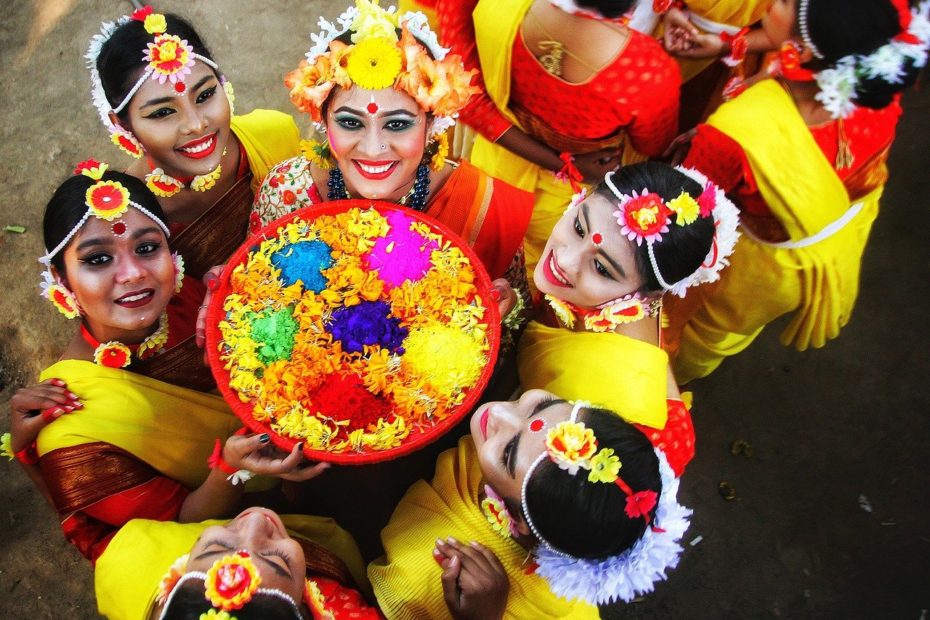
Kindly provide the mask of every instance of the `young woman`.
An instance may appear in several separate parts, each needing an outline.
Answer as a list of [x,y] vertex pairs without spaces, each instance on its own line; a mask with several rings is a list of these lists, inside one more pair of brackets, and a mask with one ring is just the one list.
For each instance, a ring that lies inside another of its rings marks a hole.
[[831,0],[783,0],[775,3],[761,22],[769,40],[783,42],[776,78],[762,80],[719,108],[698,130],[684,164],[702,169],[736,200],[745,237],[718,287],[705,287],[686,299],[669,304],[671,346],[681,345],[674,363],[675,374],[682,383],[710,374],[724,358],[744,350],[770,321],[790,312],[793,318],[782,335],[782,342],[802,350],[826,345],[850,319],[857,294],[861,259],[887,175],[886,160],[900,113],[898,94],[911,83],[928,56],[930,2],[923,2],[912,13],[904,0],[842,2]]
[[[567,398],[618,399],[610,394],[618,390],[617,372],[622,374],[622,390],[628,397],[619,408],[627,419],[658,431],[682,421],[690,425],[690,417],[669,367],[660,332],[660,318],[663,299],[692,293],[694,285],[716,281],[736,243],[737,210],[713,184],[696,171],[652,162],[628,166],[608,175],[592,195],[576,199],[555,226],[534,275],[536,286],[552,310],[529,324],[519,344],[518,367],[524,389],[546,386]],[[691,452],[676,470],[680,470],[693,452],[693,445],[681,447]]]
[[676,135],[680,79],[677,66],[654,39],[625,25],[633,0],[507,0],[435,0],[443,42],[463,57],[466,67],[480,69],[482,92],[463,109],[461,119],[479,133],[469,159],[474,165],[489,174],[535,194],[535,205],[526,240],[526,264],[531,274],[550,232],[573,194],[576,181],[596,183],[619,165],[662,153]]
[[[183,252],[194,276],[225,258],[243,239],[247,229],[248,199],[231,206],[223,196],[242,179],[255,190],[272,165],[297,153],[299,132],[290,115],[260,109],[239,117],[233,114],[231,87],[196,31],[185,20],[173,14],[161,15],[147,7],[111,23],[104,24],[100,34],[93,37],[87,57],[91,68],[94,103],[115,143],[137,159],[126,172],[144,181],[159,198],[171,226],[177,251]],[[188,253],[188,242],[194,247],[198,254]],[[199,256],[206,256],[206,265],[199,265]]]
[[[472,617],[539,618],[597,618],[597,605],[633,597],[652,590],[656,580],[664,578],[667,569],[676,566],[690,512],[675,501],[678,483],[661,450],[654,450],[647,437],[613,412],[563,400],[545,390],[530,390],[517,401],[490,403],[479,407],[470,421],[471,434],[439,457],[433,482],[419,481],[407,492],[382,534],[386,556],[369,565],[368,573],[381,609],[388,618],[444,617],[445,599],[464,601],[472,605]],[[495,589],[510,585],[506,600],[482,600],[476,584]],[[495,570],[498,562],[506,576]]]
[[294,480],[310,479],[326,466],[303,467],[299,446],[284,459],[269,448],[268,436],[233,434],[241,426],[221,398],[167,384],[133,372],[137,362],[158,355],[174,341],[176,312],[169,303],[182,283],[181,265],[168,246],[169,229],[159,204],[141,181],[90,159],[56,190],[46,209],[43,225],[47,254],[40,259],[46,266],[44,292],[60,311],[82,323],[59,360],[41,374],[44,383],[18,391],[11,404],[12,437],[11,447],[59,514],[64,534],[90,561],[95,561],[121,526],[132,518],[196,521],[230,512],[239,502],[248,472],[274,474]]
[[[212,266],[223,262],[244,241],[253,194],[273,164],[298,154],[299,131],[290,115],[261,109],[244,115],[233,115],[233,90],[196,31],[186,21],[172,14],[160,15],[148,6],[103,27],[91,41],[87,57],[91,72],[94,105],[116,145],[137,159],[126,172],[143,181],[159,198],[173,235],[173,247],[186,258],[188,273],[199,279]],[[148,375],[170,382],[203,389],[215,387],[201,360],[202,354],[191,341],[184,341],[142,371]],[[194,283],[202,295],[204,286]]]
[[503,277],[522,248],[522,239],[532,208],[532,195],[492,178],[466,163],[455,165],[444,160],[448,150],[445,133],[475,89],[469,85],[471,73],[465,71],[459,58],[440,47],[421,14],[408,13],[398,16],[364,0],[360,0],[338,19],[338,27],[326,23],[305,61],[285,78],[295,105],[309,115],[326,136],[325,144],[314,143],[304,150],[307,156],[286,161],[274,168],[257,196],[254,215],[256,227],[309,204],[358,196],[400,203],[436,218],[471,245],[493,278]]
[[[353,540],[330,519],[299,515],[280,515],[263,508],[249,508],[230,520],[187,524],[136,519],[123,526],[98,561],[94,572],[99,613],[111,619],[242,618],[305,620],[317,617],[371,619],[383,617],[366,603],[355,587],[367,588],[363,563]],[[217,586],[226,575],[227,589]],[[225,607],[229,616],[221,615]]]

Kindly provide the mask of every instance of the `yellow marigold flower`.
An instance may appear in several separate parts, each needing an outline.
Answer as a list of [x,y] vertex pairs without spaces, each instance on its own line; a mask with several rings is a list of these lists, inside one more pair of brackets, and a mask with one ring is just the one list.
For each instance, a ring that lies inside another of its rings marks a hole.
[[332,168],[334,164],[328,142],[322,142],[314,140],[302,140],[300,144],[301,151],[306,158],[321,169],[328,170]]
[[546,441],[547,450],[552,460],[562,469],[566,470],[574,476],[580,467],[589,468],[588,461],[595,453],[597,449],[597,443],[592,430],[587,428],[581,423],[577,422],[563,421],[547,432]]
[[379,90],[393,86],[401,68],[401,54],[395,43],[389,39],[381,37],[365,39],[356,45],[349,55],[347,67],[348,75],[356,85],[363,89],[370,90]]
[[396,13],[384,10],[378,4],[378,0],[371,2],[367,0],[356,0],[356,6],[359,13],[349,28],[353,31],[351,38],[352,43],[359,43],[372,38],[384,38],[395,44],[398,40],[396,32],[398,21]]
[[616,481],[619,475],[619,471],[622,465],[619,457],[615,456],[613,449],[607,448],[603,448],[590,460],[590,470],[588,476],[588,481],[593,482],[612,483]]
[[680,195],[666,204],[669,209],[677,214],[676,223],[681,226],[687,225],[693,223],[697,218],[700,212],[700,207],[696,200],[686,192],[682,191]]
[[430,166],[433,170],[438,171],[442,169],[445,165],[445,161],[449,153],[449,144],[447,134],[447,132],[443,132],[436,137],[436,141],[437,145],[435,154],[431,157]]
[[147,15],[143,23],[146,32],[153,35],[165,33],[167,26],[165,17],[163,14],[153,13],[151,14]]

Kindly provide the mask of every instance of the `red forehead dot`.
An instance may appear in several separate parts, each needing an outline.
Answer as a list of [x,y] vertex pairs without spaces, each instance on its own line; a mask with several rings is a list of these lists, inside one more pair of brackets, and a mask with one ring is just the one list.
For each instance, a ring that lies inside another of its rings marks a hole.
[[367,110],[369,114],[373,115],[377,113],[379,109],[378,105],[374,102],[371,102],[367,104],[366,109]]
[[603,241],[603,236],[599,233],[594,233],[592,236],[592,242],[596,245],[601,245]]
[[112,232],[118,236],[123,235],[126,231],[126,224],[120,221],[116,221],[112,226]]
[[181,82],[176,82],[174,85],[174,89],[175,89],[177,93],[184,93],[186,89],[186,87],[185,83]]
[[247,550],[243,549],[237,552],[237,556],[238,555],[243,558],[249,558],[250,556],[249,552]]
[[537,418],[530,423],[529,427],[532,432],[538,432],[542,430],[545,425],[544,420]]

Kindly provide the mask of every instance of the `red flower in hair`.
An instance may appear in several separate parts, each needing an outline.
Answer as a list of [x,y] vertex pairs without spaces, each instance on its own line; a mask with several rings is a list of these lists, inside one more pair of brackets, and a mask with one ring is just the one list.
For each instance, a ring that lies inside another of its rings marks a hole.
[[656,505],[657,501],[657,492],[650,490],[635,492],[627,497],[625,511],[628,517],[633,518],[644,517],[649,524],[651,518],[649,514]]
[[155,11],[151,5],[146,5],[139,9],[138,9],[131,14],[131,18],[137,21],[144,22],[147,16],[151,15]]
[[708,182],[705,186],[700,196],[698,197],[697,202],[700,208],[700,213],[701,217],[707,217],[711,215],[716,205],[716,187],[712,182]]
[[85,170],[90,171],[95,170],[101,166],[100,162],[92,158],[91,158],[78,163],[73,172],[73,174],[78,175],[83,174]]

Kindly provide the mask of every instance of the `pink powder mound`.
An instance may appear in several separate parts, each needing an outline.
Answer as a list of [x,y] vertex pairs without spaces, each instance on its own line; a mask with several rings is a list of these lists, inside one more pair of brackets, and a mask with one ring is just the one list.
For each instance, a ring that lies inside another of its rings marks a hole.
[[378,270],[380,277],[390,289],[399,286],[407,280],[415,282],[422,278],[431,267],[430,255],[439,246],[433,241],[409,229],[413,219],[400,211],[392,211],[385,216],[390,226],[390,230],[386,236],[378,240],[364,260],[370,270]]

